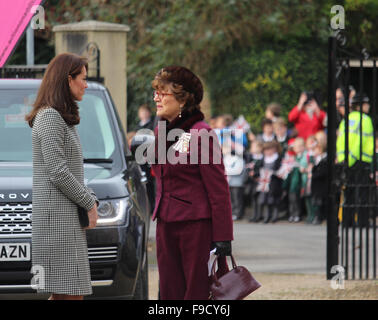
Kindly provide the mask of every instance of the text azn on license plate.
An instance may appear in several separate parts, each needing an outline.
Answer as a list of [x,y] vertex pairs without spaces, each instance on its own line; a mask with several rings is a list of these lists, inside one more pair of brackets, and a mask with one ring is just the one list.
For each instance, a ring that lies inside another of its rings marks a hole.
[[0,243],[0,261],[30,261],[30,243]]

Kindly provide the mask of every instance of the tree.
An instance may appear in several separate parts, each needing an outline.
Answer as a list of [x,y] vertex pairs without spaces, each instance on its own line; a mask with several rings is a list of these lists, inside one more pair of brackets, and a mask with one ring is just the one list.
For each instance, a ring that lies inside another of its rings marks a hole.
[[[274,48],[284,49],[289,46],[294,47],[306,42],[325,43],[330,33],[329,24],[331,16],[330,10],[334,2],[330,0],[74,0],[50,0],[45,2],[46,28],[43,32],[38,32],[37,36],[49,42],[49,47],[53,56],[53,44],[52,29],[54,25],[93,19],[103,21],[130,25],[131,30],[128,34],[128,98],[129,126],[134,120],[136,106],[152,100],[151,80],[161,67],[172,64],[184,65],[198,74],[207,81],[213,81],[212,71],[216,67],[221,68],[223,63],[227,63],[229,55],[237,56],[244,50],[257,47],[264,43],[277,44]],[[361,43],[370,49],[372,54],[378,50],[375,35],[378,8],[375,0],[345,0],[340,3],[345,6],[347,31],[351,32],[350,39],[351,46],[357,46]],[[44,54],[38,62],[47,64],[49,56]]]

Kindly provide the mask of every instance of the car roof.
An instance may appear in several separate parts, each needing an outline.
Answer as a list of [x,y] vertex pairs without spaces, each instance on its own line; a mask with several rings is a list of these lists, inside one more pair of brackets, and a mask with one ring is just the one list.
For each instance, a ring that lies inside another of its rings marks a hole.
[[[0,89],[38,89],[40,85],[42,80],[40,79],[23,79],[17,78],[19,79],[0,79]],[[104,86],[98,82],[88,81],[88,89],[97,90],[106,90]]]

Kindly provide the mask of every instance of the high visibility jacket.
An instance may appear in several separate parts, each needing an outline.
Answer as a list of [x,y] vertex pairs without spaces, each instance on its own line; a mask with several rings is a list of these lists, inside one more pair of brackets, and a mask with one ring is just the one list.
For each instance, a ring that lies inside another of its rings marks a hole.
[[[371,163],[373,159],[374,145],[374,139],[373,124],[371,118],[367,115],[363,113],[362,116],[362,129],[361,126],[361,113],[358,111],[354,111],[349,114],[349,128],[348,145],[349,149],[348,166],[353,166],[357,160],[359,160],[367,163]],[[337,161],[342,163],[345,159],[345,136],[346,132],[345,123],[345,118],[340,124],[336,145],[337,155]],[[363,146],[360,147],[361,141]],[[362,132],[362,137],[360,136]]]

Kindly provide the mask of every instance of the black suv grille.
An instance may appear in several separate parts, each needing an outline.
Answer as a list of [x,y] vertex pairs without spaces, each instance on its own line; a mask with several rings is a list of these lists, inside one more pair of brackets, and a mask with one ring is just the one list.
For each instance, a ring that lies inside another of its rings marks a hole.
[[8,236],[16,235],[31,236],[32,232],[32,203],[0,203],[0,237],[5,235]]

